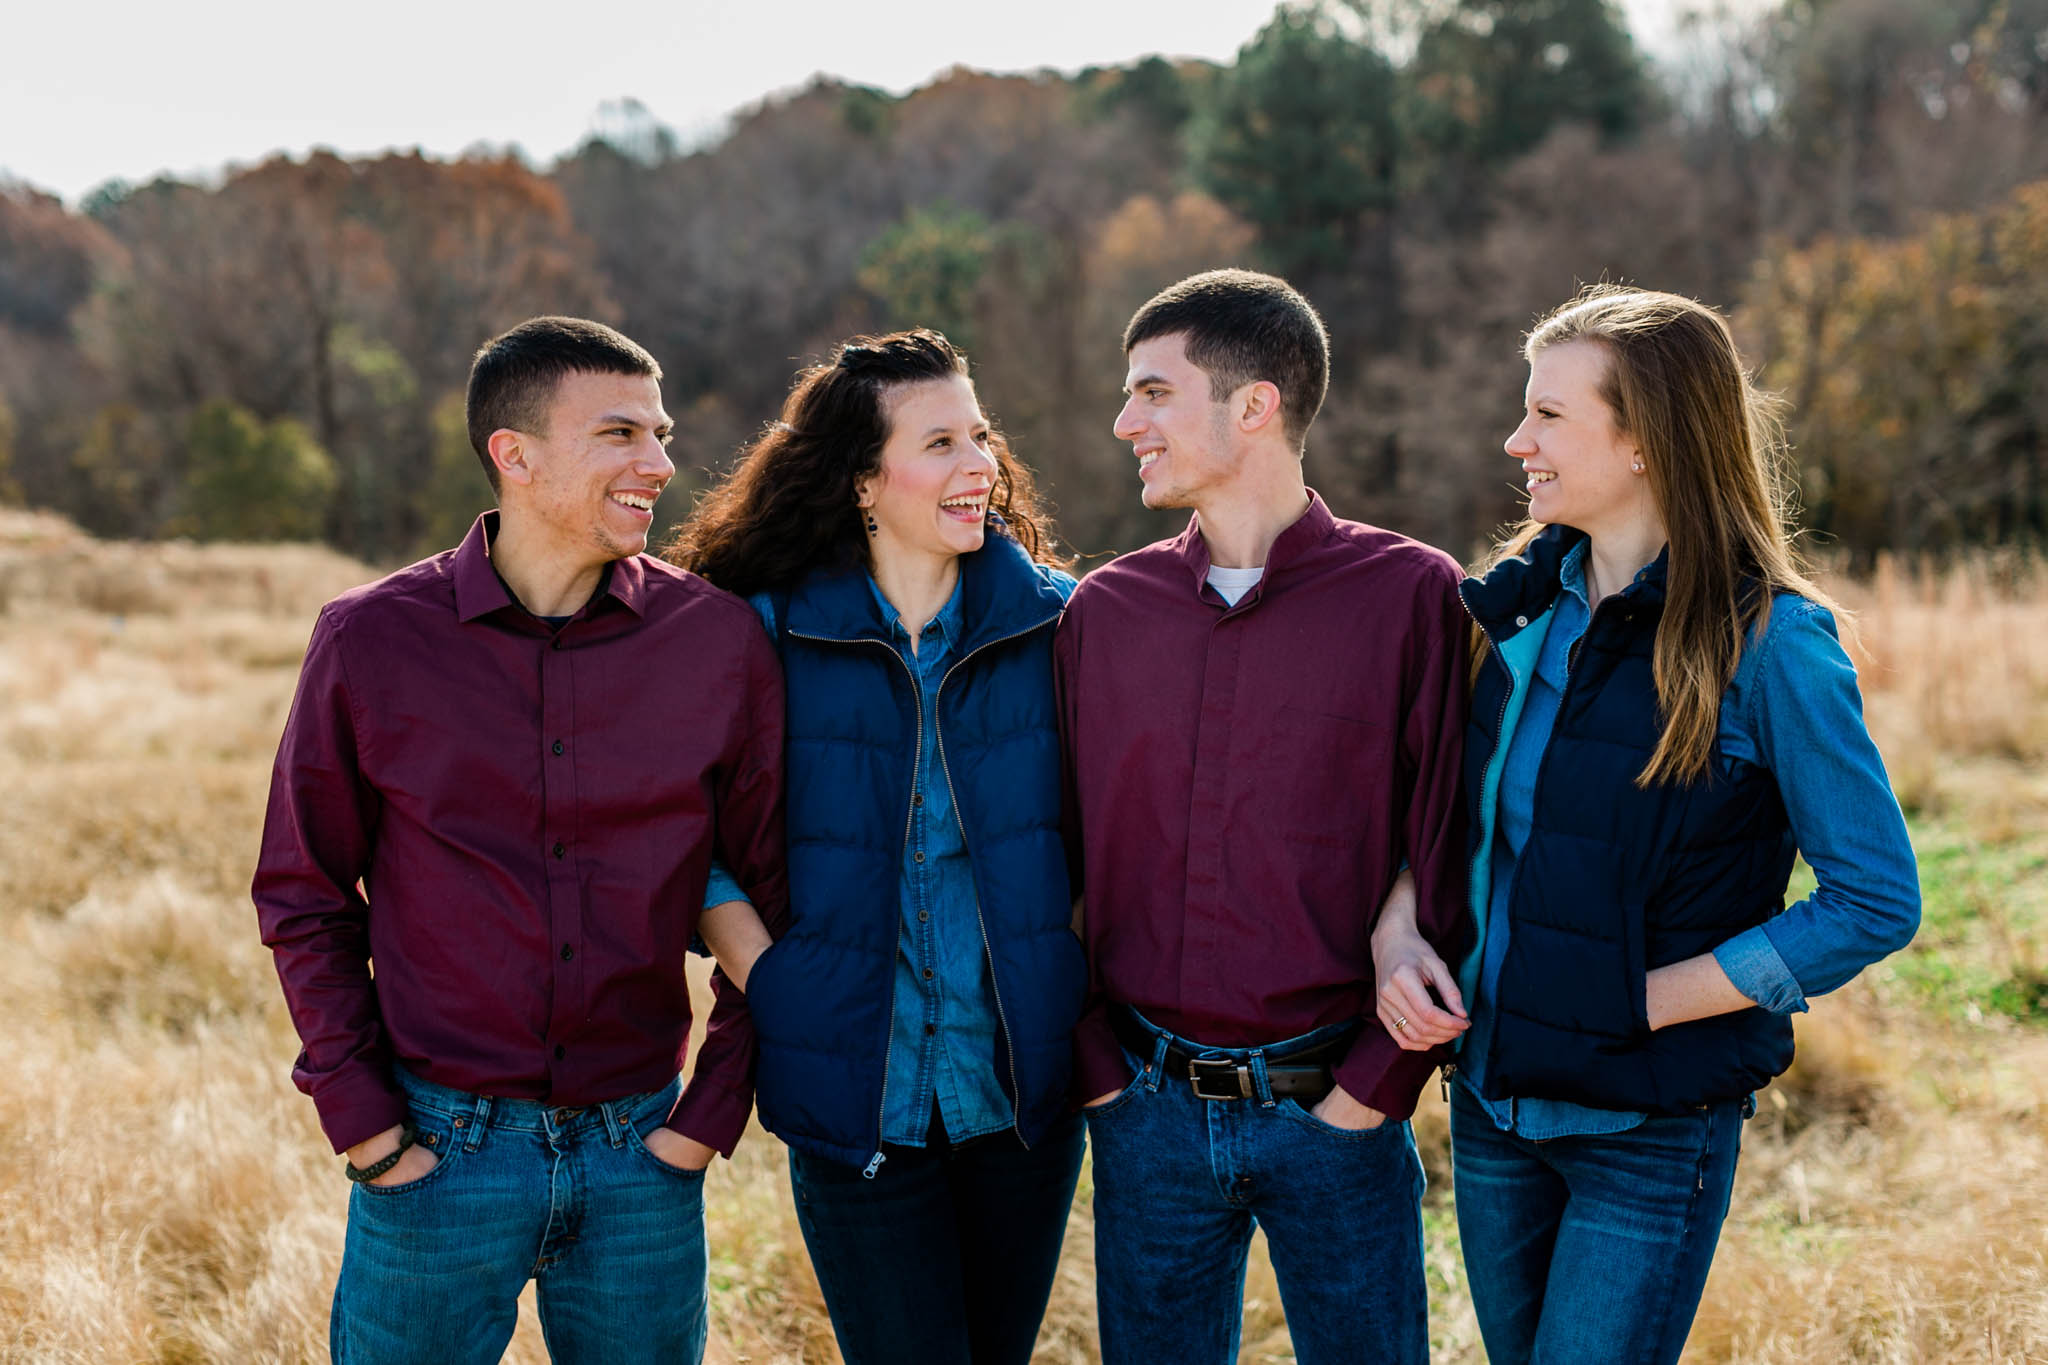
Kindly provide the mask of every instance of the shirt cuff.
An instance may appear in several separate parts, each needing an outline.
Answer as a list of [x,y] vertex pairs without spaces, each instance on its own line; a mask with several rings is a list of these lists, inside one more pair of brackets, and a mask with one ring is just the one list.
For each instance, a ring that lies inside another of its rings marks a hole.
[[1100,1096],[1121,1091],[1129,1085],[1133,1077],[1121,1047],[1109,1023],[1106,1005],[1098,1005],[1083,1015],[1074,1031],[1074,1069],[1075,1103],[1080,1106]]
[[1777,1014],[1804,1012],[1808,1009],[1802,988],[1760,924],[1720,944],[1714,951],[1714,956],[1731,983],[1764,1010]]
[[737,882],[720,863],[714,860],[709,869],[703,903],[705,909],[729,902],[736,901],[747,902],[749,898]]
[[403,1092],[375,1077],[366,1074],[340,1082],[329,1080],[313,1097],[323,1131],[337,1154],[406,1121],[410,1115],[409,1102]]
[[1334,1081],[1357,1101],[1386,1115],[1391,1122],[1411,1118],[1421,1091],[1431,1072],[1444,1060],[1443,1048],[1413,1053],[1398,1046],[1375,1016],[1364,1020],[1346,1056],[1333,1068]]
[[735,1091],[693,1078],[685,1087],[668,1117],[666,1125],[679,1134],[709,1146],[730,1160],[745,1129],[752,1107],[751,1091]]
[[[702,907],[707,910],[715,906],[736,901],[752,904],[750,899],[718,859],[714,859],[709,869]],[[693,934],[687,951],[699,957],[710,958],[715,957],[699,932]]]

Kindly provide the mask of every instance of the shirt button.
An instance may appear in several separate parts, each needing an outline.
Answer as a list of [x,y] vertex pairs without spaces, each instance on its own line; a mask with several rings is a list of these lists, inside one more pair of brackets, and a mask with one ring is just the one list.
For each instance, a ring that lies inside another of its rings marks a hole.
[[912,803],[914,807],[921,807],[924,803],[924,796],[922,792],[917,792],[913,794]]
[[558,740],[553,743],[552,749],[556,756],[562,755],[565,751],[565,746],[562,741]]
[[925,1036],[933,1036],[935,1033],[935,1026],[929,1024],[925,1024],[923,1029]]
[[913,856],[913,861],[918,864],[923,864],[925,861],[925,855],[923,851],[916,851]]
[[1529,619],[1524,615],[1518,615],[1515,619],[1515,625],[1519,628],[1526,627],[1529,623]]
[[929,922],[930,915],[928,910],[919,910],[917,918],[920,923]]
[[934,969],[926,968],[922,970],[922,979],[929,980],[935,976]]
[[560,956],[563,961],[570,961],[575,956],[572,945],[564,944],[560,951]]
[[558,842],[553,845],[552,853],[558,860],[565,856],[565,844]]
[[566,1054],[565,1046],[559,1045],[555,1045],[553,1052],[554,1058],[559,1061],[564,1059]]

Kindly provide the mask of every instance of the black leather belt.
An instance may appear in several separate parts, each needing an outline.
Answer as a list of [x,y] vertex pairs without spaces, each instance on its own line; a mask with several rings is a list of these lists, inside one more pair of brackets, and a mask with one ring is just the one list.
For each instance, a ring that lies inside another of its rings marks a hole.
[[[1255,1098],[1258,1092],[1250,1061],[1227,1057],[1205,1058],[1191,1053],[1176,1043],[1168,1043],[1163,1069],[1169,1078],[1188,1081],[1196,1098],[1215,1101]],[[1349,1035],[1266,1064],[1267,1085],[1275,1098],[1290,1098],[1306,1105],[1321,1101],[1335,1085],[1329,1061],[1349,1042]],[[1157,1048],[1157,1037],[1120,1008],[1111,1011],[1113,1030],[1125,1049],[1142,1059],[1149,1059]]]

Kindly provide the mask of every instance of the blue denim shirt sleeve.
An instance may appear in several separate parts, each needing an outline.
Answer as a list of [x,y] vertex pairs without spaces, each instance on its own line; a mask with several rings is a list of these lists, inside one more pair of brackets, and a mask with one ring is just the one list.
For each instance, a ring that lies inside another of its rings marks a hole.
[[732,877],[722,862],[715,855],[710,868],[703,905],[705,909],[732,901],[746,901],[750,899]]
[[1828,610],[1795,595],[1781,594],[1774,602],[1768,626],[1742,659],[1723,705],[1722,750],[1726,757],[1761,764],[1775,775],[1797,845],[1816,875],[1817,890],[1770,920],[1723,943],[1714,954],[1734,985],[1768,1011],[1788,1013],[1806,1010],[1806,997],[1835,990],[1873,962],[1907,945],[1919,925],[1920,901],[1917,867],[1903,816],[1864,721],[1855,672]]

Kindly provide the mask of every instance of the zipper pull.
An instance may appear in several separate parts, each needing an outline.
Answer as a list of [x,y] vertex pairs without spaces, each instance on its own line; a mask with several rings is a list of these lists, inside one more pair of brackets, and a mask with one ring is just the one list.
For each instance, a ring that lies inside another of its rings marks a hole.
[[886,1159],[885,1153],[878,1150],[865,1168],[862,1173],[864,1179],[874,1179],[879,1168]]
[[1447,1104],[1449,1100],[1449,1088],[1452,1076],[1456,1069],[1456,1063],[1445,1063],[1440,1068],[1439,1075],[1441,1096]]

